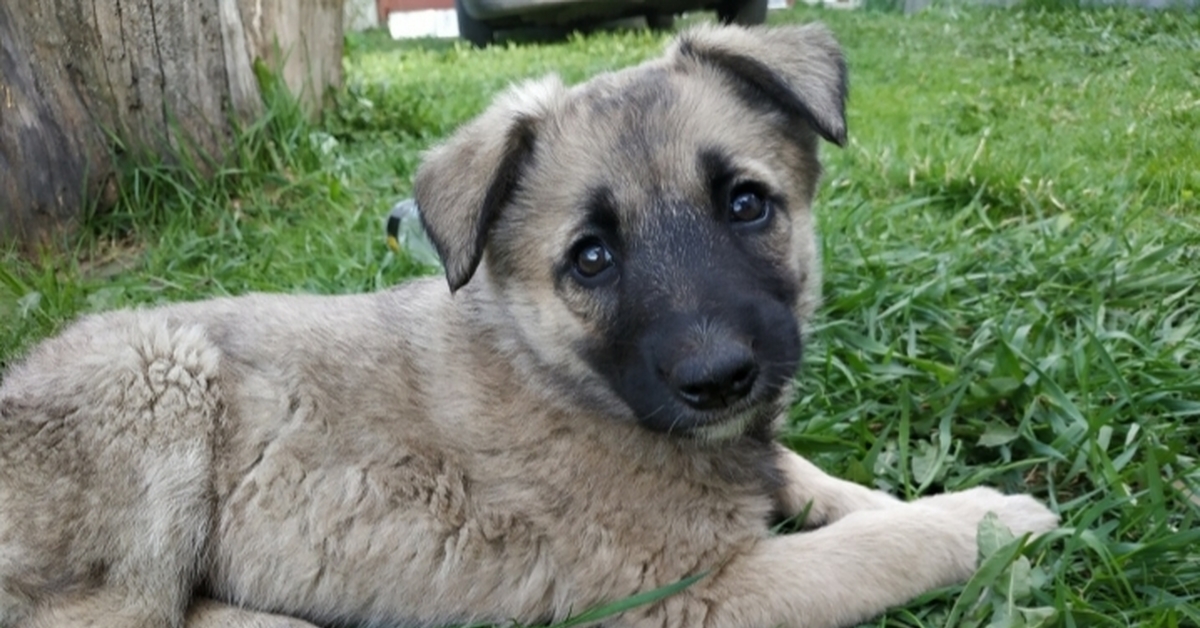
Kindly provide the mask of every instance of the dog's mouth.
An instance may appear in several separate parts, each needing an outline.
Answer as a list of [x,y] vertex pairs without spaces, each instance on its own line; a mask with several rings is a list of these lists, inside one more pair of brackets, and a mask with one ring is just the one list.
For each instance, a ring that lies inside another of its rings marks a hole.
[[713,443],[735,439],[772,422],[782,409],[787,389],[786,384],[776,386],[761,381],[747,397],[727,407],[712,409],[697,409],[677,400],[660,407],[657,412],[646,413],[639,417],[639,423],[651,430]]
[[762,422],[762,412],[753,408],[725,417],[720,417],[692,427],[687,434],[703,442],[717,443],[727,441],[741,436],[748,432],[754,426]]

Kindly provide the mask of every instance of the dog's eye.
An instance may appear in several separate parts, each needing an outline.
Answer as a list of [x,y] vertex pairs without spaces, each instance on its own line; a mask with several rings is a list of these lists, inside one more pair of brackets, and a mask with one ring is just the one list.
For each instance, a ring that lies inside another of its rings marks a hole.
[[613,255],[601,240],[589,238],[579,243],[575,248],[573,259],[574,270],[579,277],[585,280],[591,280],[598,279],[614,266]]
[[729,206],[729,218],[731,222],[745,224],[762,222],[769,216],[770,210],[769,202],[756,190],[747,186],[738,186],[733,189],[730,195]]

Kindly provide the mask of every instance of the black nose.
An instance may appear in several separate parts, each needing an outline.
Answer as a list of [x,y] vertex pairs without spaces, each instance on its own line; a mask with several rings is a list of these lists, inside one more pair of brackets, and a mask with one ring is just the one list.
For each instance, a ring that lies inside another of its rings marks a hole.
[[668,378],[677,395],[690,406],[698,410],[713,410],[729,407],[749,394],[758,375],[758,369],[750,349],[743,345],[738,344],[724,347],[707,355],[691,356],[682,360],[670,370]]

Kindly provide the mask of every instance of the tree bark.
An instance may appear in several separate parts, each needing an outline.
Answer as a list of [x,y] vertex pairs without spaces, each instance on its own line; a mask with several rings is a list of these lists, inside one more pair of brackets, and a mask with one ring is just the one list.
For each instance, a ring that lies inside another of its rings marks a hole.
[[341,85],[343,0],[5,0],[0,3],[0,241],[16,240],[29,249],[74,225],[91,206],[103,207],[115,200],[114,155],[123,152],[154,155],[171,162],[184,150],[219,162],[228,147],[235,124],[248,122],[261,112],[261,101],[252,66],[257,58],[275,70],[311,113],[319,111],[326,88]]

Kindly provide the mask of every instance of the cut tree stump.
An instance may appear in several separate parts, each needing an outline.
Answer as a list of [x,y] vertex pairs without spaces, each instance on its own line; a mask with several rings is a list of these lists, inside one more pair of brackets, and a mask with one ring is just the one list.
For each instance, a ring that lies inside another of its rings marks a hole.
[[236,124],[252,121],[263,108],[252,64],[259,58],[277,72],[310,113],[319,112],[326,89],[341,84],[343,0],[62,0],[0,1],[0,242],[16,241],[28,250],[75,226],[88,207],[110,205],[117,198],[113,156],[117,150],[152,155],[170,161],[186,149],[220,163]]

